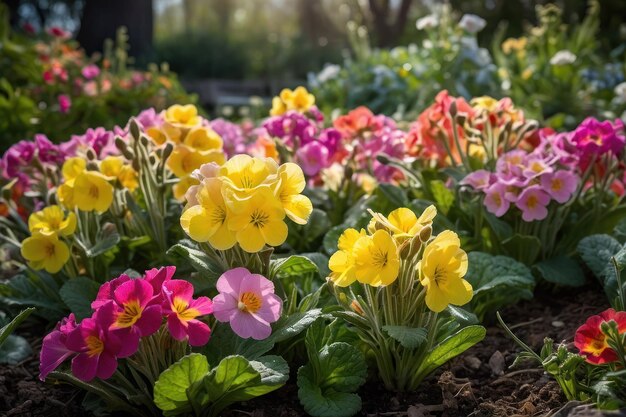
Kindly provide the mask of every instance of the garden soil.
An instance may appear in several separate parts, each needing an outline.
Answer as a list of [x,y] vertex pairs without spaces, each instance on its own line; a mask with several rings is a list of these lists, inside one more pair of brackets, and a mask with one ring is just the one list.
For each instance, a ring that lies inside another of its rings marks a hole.
[[[514,368],[510,368],[519,349],[497,324],[488,324],[486,340],[475,346],[428,378],[416,392],[403,394],[387,393],[380,384],[368,383],[359,391],[364,405],[358,416],[439,417],[577,417],[626,416],[626,412],[600,413],[583,404],[568,403],[555,382],[533,363],[526,363]],[[538,292],[533,300],[520,303],[502,310],[502,317],[519,337],[536,350],[542,346],[544,337],[551,337],[557,342],[571,342],[575,330],[591,315],[608,308],[606,298],[599,287],[592,286],[580,289]],[[68,385],[42,383],[37,379],[38,367],[37,354],[17,366],[0,365],[0,416],[89,416],[80,406],[83,394]],[[290,417],[307,415],[298,403],[296,384],[289,384],[276,392],[245,403],[239,403],[223,414],[227,417]],[[21,334],[31,341],[35,352],[40,351],[41,331],[26,329]]]

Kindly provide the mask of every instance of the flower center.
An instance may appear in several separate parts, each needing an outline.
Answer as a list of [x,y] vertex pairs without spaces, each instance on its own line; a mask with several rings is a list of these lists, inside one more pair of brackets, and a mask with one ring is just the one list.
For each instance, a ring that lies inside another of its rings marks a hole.
[[138,300],[132,300],[124,304],[124,310],[117,316],[116,323],[117,327],[122,328],[129,327],[135,324],[141,317],[142,313],[142,309],[140,304]]
[[373,253],[373,265],[380,269],[385,268],[388,262],[388,252],[384,252],[381,250],[379,250]]
[[172,305],[174,310],[177,314],[178,318],[182,321],[190,321],[200,314],[196,309],[188,308],[188,303],[183,299],[176,297],[173,301]]
[[438,266],[435,268],[433,280],[434,279],[435,283],[438,287],[440,286],[440,282],[445,284],[446,278],[446,269],[440,266]]
[[46,245],[44,249],[46,254],[48,258],[54,257],[55,253],[55,246],[53,242],[49,242]]
[[607,347],[606,338],[602,335],[600,335],[600,336],[592,341],[589,345],[589,350],[592,355],[596,356],[600,356],[604,351]]
[[262,301],[260,297],[256,293],[250,292],[244,292],[240,297],[238,304],[238,309],[241,311],[251,313],[256,313],[260,309],[262,305]]
[[538,204],[538,200],[536,196],[534,195],[532,195],[528,197],[527,203],[527,207],[531,209],[534,209]]
[[223,224],[226,219],[226,212],[224,207],[219,206],[212,212],[211,217],[211,223],[214,224]]
[[258,209],[255,209],[252,213],[250,219],[250,223],[259,228],[264,227],[267,222],[269,218],[268,214]]
[[502,201],[501,197],[499,193],[493,193],[492,196],[493,202],[494,202],[496,206],[500,207],[502,205]]
[[98,355],[103,352],[104,348],[104,344],[98,337],[91,335],[86,338],[85,342],[87,346],[87,354],[91,357]]
[[96,185],[92,185],[89,187],[88,194],[89,196],[94,199],[98,199],[99,195],[99,191],[97,186]]
[[558,191],[562,189],[563,185],[561,180],[559,179],[554,179],[552,182],[552,190],[554,191]]

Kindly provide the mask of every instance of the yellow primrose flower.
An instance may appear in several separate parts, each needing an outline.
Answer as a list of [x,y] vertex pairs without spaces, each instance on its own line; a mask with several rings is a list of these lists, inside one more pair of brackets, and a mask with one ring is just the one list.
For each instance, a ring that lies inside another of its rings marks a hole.
[[236,233],[237,241],[243,250],[250,253],[258,252],[267,244],[271,246],[278,246],[285,242],[288,234],[288,228],[284,221],[285,213],[281,203],[274,195],[269,188],[261,187],[256,190],[246,199],[240,200],[234,193],[230,194],[231,199],[226,201],[228,207],[233,213],[228,222],[228,227]]
[[201,119],[195,106],[190,104],[186,105],[181,105],[175,104],[168,108],[165,112],[164,118],[166,122],[171,124],[175,126],[184,127],[193,127],[201,124]]
[[228,228],[229,224],[230,212],[226,205],[221,192],[222,186],[222,181],[218,178],[209,178],[204,180],[200,190],[197,195],[199,204],[191,207],[184,211],[180,219],[180,223],[184,231],[194,240],[198,242],[207,242],[216,249],[221,250],[226,250],[232,248],[237,241],[236,233]]
[[502,44],[502,50],[505,54],[509,54],[514,51],[522,51],[526,48],[528,41],[526,37],[522,37],[518,38],[509,38],[505,40]]
[[36,270],[44,269],[50,273],[55,273],[61,270],[64,264],[69,260],[70,254],[68,246],[58,238],[57,234],[44,234],[35,232],[31,237],[27,238],[22,242],[21,253],[23,257],[27,260],[30,267]]
[[498,100],[489,96],[482,96],[471,99],[470,103],[475,109],[484,110],[491,112],[496,112],[498,104]]
[[306,224],[313,208],[312,204],[309,198],[300,194],[304,190],[306,183],[302,169],[297,165],[293,163],[285,163],[279,167],[277,174],[279,181],[275,182],[275,194],[281,202],[287,216],[293,221],[298,224]]
[[360,232],[353,228],[349,228],[343,232],[338,241],[338,251],[333,254],[329,260],[329,268],[331,271],[330,278],[336,286],[346,287],[353,283],[356,279],[355,259],[352,253],[353,248],[357,240],[362,237],[366,236],[365,230],[361,229]]
[[40,234],[48,235],[57,233],[63,236],[68,236],[74,233],[77,223],[75,214],[71,211],[66,217],[61,207],[57,205],[52,205],[30,215],[28,221],[28,226],[31,233],[39,232]]
[[400,262],[397,246],[395,241],[391,235],[385,230],[378,230],[371,236],[364,236],[359,238],[354,244],[352,252],[355,259],[355,274],[359,282],[373,286],[385,286],[394,282],[398,277]]
[[107,177],[117,178],[121,185],[133,192],[138,186],[137,172],[127,163],[126,163],[122,157],[114,156],[109,156],[100,162],[100,172]]
[[450,304],[461,306],[466,304],[472,299],[473,291],[471,284],[461,278],[466,274],[468,267],[468,258],[466,252],[460,248],[460,241],[456,233],[446,230],[438,235],[433,241],[426,246],[422,259],[418,265],[420,281],[426,290],[426,303],[429,309],[435,312],[441,312]]
[[283,89],[280,94],[280,98],[286,106],[288,110],[294,110],[302,113],[308,111],[315,103],[315,97],[307,91],[305,87],[300,86],[293,90],[287,89]]
[[531,78],[534,72],[534,69],[531,67],[529,67],[524,70],[523,70],[521,74],[521,78],[524,80],[527,80]]
[[370,211],[372,215],[372,219],[368,225],[368,230],[373,234],[376,230],[376,223],[380,224],[389,231],[398,242],[401,242],[419,234],[424,227],[431,225],[433,220],[437,213],[436,207],[433,204],[425,209],[418,219],[413,211],[407,208],[399,208],[391,212],[386,219],[382,214]]
[[274,97],[272,100],[272,107],[270,111],[270,115],[273,116],[279,116],[284,114],[287,110],[285,103],[282,101],[280,97]]
[[166,122],[161,126],[162,132],[166,139],[174,143],[179,144],[182,142],[183,137],[183,133],[184,133],[182,129]]
[[62,166],[62,170],[63,178],[67,181],[75,179],[79,174],[86,170],[86,159],[79,157],[73,157],[67,159]]
[[113,199],[113,186],[108,182],[108,178],[99,172],[91,171],[85,171],[78,176],[74,181],[73,187],[73,200],[77,208],[83,211],[90,211],[95,210],[100,213],[107,211],[112,203]]
[[61,205],[68,209],[73,210],[76,206],[74,195],[74,187],[73,189],[74,180],[70,180],[60,185],[57,190],[57,197]]
[[368,174],[364,173],[360,173],[357,177],[357,183],[363,190],[366,194],[371,195],[377,188],[378,184],[376,178]]
[[180,145],[175,148],[170,156],[167,160],[167,166],[174,174],[177,178],[183,178],[191,174],[196,169],[205,164],[212,162],[219,164],[223,164],[225,160],[224,152],[215,150],[206,152],[195,150],[184,145]]
[[153,126],[146,129],[146,132],[147,136],[151,138],[153,142],[157,145],[161,145],[165,143],[166,142],[168,138],[165,132],[161,129],[157,127]]
[[271,185],[276,179],[274,175],[278,169],[278,164],[272,158],[261,158],[253,157],[243,154],[235,155],[220,167],[219,175],[225,178],[240,197],[244,197],[249,194],[260,185]]
[[178,183],[173,186],[173,192],[174,196],[178,201],[182,202],[185,200],[185,196],[190,187],[200,184],[198,180],[192,176],[186,176],[188,177],[181,178]]
[[188,146],[196,150],[202,151],[217,150],[221,150],[223,145],[222,139],[216,132],[209,128],[205,127],[196,127],[189,131],[186,136],[183,143]]

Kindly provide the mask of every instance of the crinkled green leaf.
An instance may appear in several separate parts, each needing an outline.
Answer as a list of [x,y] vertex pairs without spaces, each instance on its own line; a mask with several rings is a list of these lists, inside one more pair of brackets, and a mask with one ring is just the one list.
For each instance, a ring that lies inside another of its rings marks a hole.
[[26,339],[17,335],[9,335],[0,346],[0,363],[15,365],[27,358],[33,353],[32,349]]
[[301,278],[306,275],[313,274],[319,274],[316,264],[311,260],[303,256],[295,255],[280,259],[273,260],[270,265],[270,279],[277,279],[282,280],[286,279]]
[[379,183],[378,186],[379,195],[382,195],[389,203],[393,207],[397,208],[402,207],[406,207],[409,202],[405,192],[403,189],[394,185],[386,183]]
[[234,333],[228,324],[217,323],[211,336],[211,341],[202,348],[202,352],[211,359],[217,361],[231,355],[240,355],[250,360],[255,360],[267,353],[274,347],[275,341],[271,336],[265,340],[243,339]]
[[167,255],[172,257],[178,265],[189,265],[200,274],[197,280],[191,279],[197,292],[201,292],[208,289],[214,288],[217,280],[224,271],[220,266],[215,264],[206,253],[201,250],[192,242],[188,240],[183,240],[168,249]]
[[328,231],[324,237],[323,242],[324,249],[329,256],[333,256],[331,255],[338,251],[338,240],[341,235],[346,229],[343,225],[339,225],[332,228]]
[[612,268],[611,261],[611,257],[615,256],[623,247],[617,240],[610,236],[605,234],[588,236],[582,239],[577,246],[577,250],[584,262],[598,279],[604,280],[607,270],[607,266]]
[[93,247],[86,248],[86,255],[89,257],[94,257],[102,254],[108,251],[116,246],[120,241],[120,236],[115,225],[112,223],[106,223],[101,229],[98,233],[96,239],[96,243]]
[[96,298],[100,285],[91,279],[84,277],[76,277],[67,281],[60,289],[60,296],[71,311],[75,314],[78,320],[89,317],[92,314],[91,303]]
[[202,380],[206,376],[209,371],[209,365],[207,359],[203,354],[193,353],[185,356],[166,370],[162,372],[155,384],[154,389],[154,402],[157,407],[171,415],[186,413],[192,410],[191,404],[186,391],[195,383]]
[[321,316],[322,310],[318,308],[303,312],[297,312],[292,314],[287,317],[281,317],[273,326],[273,334],[268,338],[277,343],[291,338],[297,335],[306,329]]
[[36,309],[34,308],[28,308],[20,312],[17,316],[16,316],[7,324],[0,328],[0,347],[16,328]]
[[408,349],[413,349],[418,347],[426,341],[427,331],[425,328],[416,328],[405,326],[396,326],[386,325],[381,328],[391,337],[399,342],[404,347]]
[[560,285],[570,286],[575,287],[584,285],[586,281],[585,276],[581,268],[577,262],[569,258],[562,256],[557,257],[542,261],[534,265],[542,276],[546,281]]
[[325,391],[314,382],[314,378],[310,367],[305,366],[299,369],[297,383],[299,388],[298,395],[300,402],[307,413],[314,417],[349,417],[355,415],[361,409],[362,405],[361,399],[358,394],[354,393],[342,392],[330,389]]

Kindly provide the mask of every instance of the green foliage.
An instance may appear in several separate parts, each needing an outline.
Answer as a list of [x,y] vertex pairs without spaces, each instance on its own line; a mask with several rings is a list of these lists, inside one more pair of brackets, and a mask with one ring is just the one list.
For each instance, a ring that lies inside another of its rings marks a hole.
[[355,392],[365,381],[367,369],[363,356],[357,348],[348,343],[339,341],[337,321],[327,327],[323,320],[318,320],[307,330],[306,343],[309,362],[298,370],[298,397],[306,412],[314,417],[347,417],[355,414],[361,409],[361,399]]
[[0,363],[17,364],[32,354],[32,350],[28,342],[23,337],[11,334],[36,308],[29,308],[22,311],[6,324],[7,320],[3,312],[0,312],[0,325],[4,325],[0,329]]
[[154,387],[154,403],[163,411],[165,416],[172,416],[184,414],[192,414],[198,416],[218,416],[220,412],[234,402],[245,401],[270,392],[282,386],[288,378],[289,370],[287,363],[281,357],[271,356],[263,357],[256,361],[249,361],[244,357],[235,355],[226,357],[211,369],[205,356],[200,354],[191,354],[184,357],[161,374]]
[[480,252],[469,252],[468,257],[468,271],[465,278],[473,286],[474,294],[471,304],[472,308],[481,321],[488,314],[504,306],[513,304],[522,299],[532,299],[535,281],[530,269],[523,264],[505,256],[495,256]]
[[414,349],[419,347],[426,342],[427,332],[426,328],[414,328],[406,326],[398,326],[386,325],[381,328],[391,337],[399,342],[404,347],[408,349]]
[[575,260],[562,256],[552,258],[536,263],[534,266],[540,274],[546,281],[559,285],[570,286],[575,287],[584,285],[586,281],[585,276],[579,265]]
[[223,266],[217,263],[216,260],[208,256],[206,252],[199,249],[196,243],[185,239],[168,249],[167,254],[175,263],[180,271],[189,271],[189,265],[199,275],[190,277],[189,281],[193,283],[196,291],[201,292],[214,288],[218,279],[224,271]]
[[91,302],[94,301],[97,295],[100,285],[91,279],[84,277],[76,277],[65,282],[61,288],[59,293],[64,302],[75,315],[78,321],[91,316],[92,314]]

